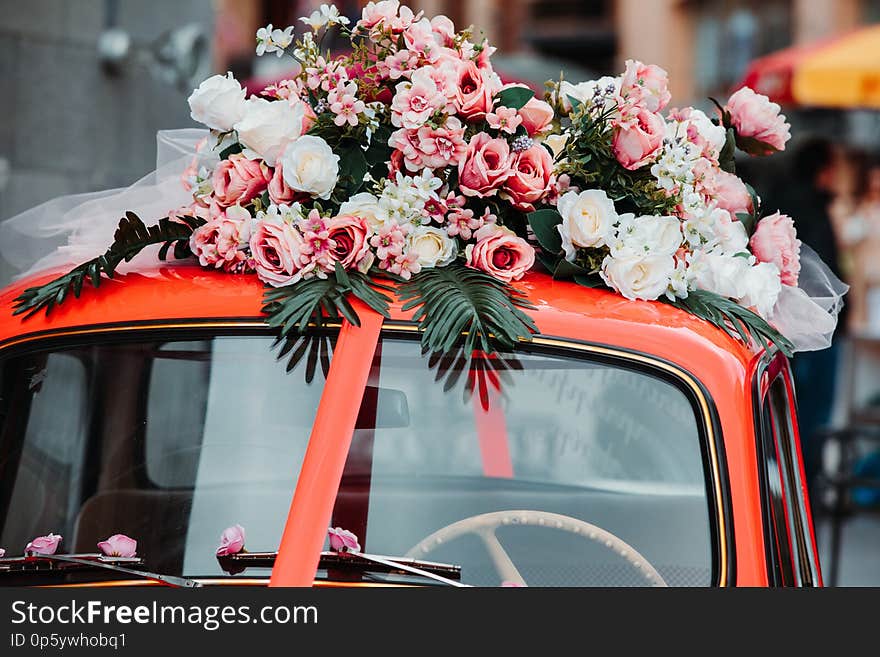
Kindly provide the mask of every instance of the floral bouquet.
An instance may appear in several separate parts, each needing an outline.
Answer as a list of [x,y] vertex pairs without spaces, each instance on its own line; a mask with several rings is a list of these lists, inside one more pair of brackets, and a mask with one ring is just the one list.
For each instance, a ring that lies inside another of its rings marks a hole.
[[[45,286],[26,290],[19,298],[16,313],[47,311],[88,282],[95,286],[148,245],[161,244],[160,259],[196,257],[203,267],[256,276],[267,285],[264,311],[283,336],[340,316],[357,325],[352,295],[386,316],[391,294],[397,294],[419,322],[426,349],[447,353],[466,332],[465,349],[509,347],[535,332],[525,299],[514,284],[538,262],[555,277],[590,287],[607,287],[632,300],[658,300],[684,308],[746,342],[752,339],[790,353],[794,345],[772,325],[781,297],[797,288],[800,246],[791,218],[778,213],[763,217],[758,196],[734,174],[734,150],[760,156],[784,149],[790,130],[778,107],[746,87],[735,93],[714,118],[695,108],[668,109],[667,73],[658,67],[628,60],[624,74],[574,85],[564,79],[548,83],[542,100],[524,85],[505,84],[492,68],[493,47],[469,30],[458,31],[444,15],[429,19],[394,0],[370,2],[355,25],[328,4],[302,21],[310,28],[297,40],[292,27],[257,31],[257,54],[292,55],[299,73],[251,97],[231,75],[209,77],[188,98],[193,118],[211,129],[211,137],[184,176],[193,200],[148,228],[133,212],[121,220],[109,250]],[[350,39],[350,54],[333,58],[321,45],[331,29]]]

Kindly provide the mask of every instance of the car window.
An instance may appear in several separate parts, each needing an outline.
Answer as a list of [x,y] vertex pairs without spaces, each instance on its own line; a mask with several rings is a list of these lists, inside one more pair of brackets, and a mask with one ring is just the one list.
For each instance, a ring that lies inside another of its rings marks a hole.
[[765,519],[771,582],[785,586],[811,586],[817,583],[816,561],[804,501],[806,493],[800,470],[788,389],[781,373],[774,378],[763,401],[761,410],[762,424],[760,451],[763,465],[763,477],[766,489]]
[[[356,430],[333,520],[364,536],[364,550],[380,554],[406,554],[462,566],[463,582],[496,586],[503,580],[492,564],[479,523],[453,540],[443,537],[412,553],[413,546],[440,529],[470,518],[500,513],[494,532],[529,586],[646,585],[643,572],[597,536],[590,526],[610,532],[636,550],[671,585],[708,585],[712,583],[713,543],[701,425],[691,398],[677,385],[653,371],[592,359],[531,351],[504,355],[497,390],[489,382],[487,411],[479,393],[467,394],[474,370],[440,372],[427,369],[417,341],[383,338],[371,373],[382,394],[405,398],[405,411],[394,424]],[[380,411],[385,404],[381,397],[374,402]],[[457,375],[455,386],[446,385]]]

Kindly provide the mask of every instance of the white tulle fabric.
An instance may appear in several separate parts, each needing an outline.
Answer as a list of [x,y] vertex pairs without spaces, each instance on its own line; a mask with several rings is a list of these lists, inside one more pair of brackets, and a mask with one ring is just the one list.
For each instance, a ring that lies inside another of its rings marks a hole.
[[769,320],[781,333],[793,343],[796,351],[813,351],[829,347],[837,324],[838,315],[843,306],[843,298],[850,287],[837,278],[810,247],[802,244],[801,253],[801,269],[797,287],[783,285],[781,293]]
[[[120,220],[128,210],[134,211],[148,226],[175,209],[192,202],[192,196],[183,183],[184,172],[195,163],[209,166],[216,157],[210,148],[201,148],[209,136],[208,130],[182,129],[157,133],[157,168],[129,187],[58,197],[0,223],[0,253],[15,269],[20,277],[39,271],[75,266],[105,252]],[[146,250],[118,268],[122,272],[156,268],[156,248]]]
[[[133,211],[148,225],[192,201],[192,196],[183,181],[186,170],[204,165],[210,168],[217,159],[213,149],[205,146],[210,135],[207,130],[183,129],[159,132],[157,136],[157,168],[129,187],[61,197],[49,201],[0,223],[0,254],[23,276],[36,272],[74,266],[104,253],[121,218],[128,211]],[[801,252],[801,270],[798,287],[784,286],[769,321],[794,344],[797,351],[819,350],[829,346],[848,287],[833,274],[812,249],[804,245]],[[118,267],[120,272],[156,269],[157,247],[145,250],[129,262]]]

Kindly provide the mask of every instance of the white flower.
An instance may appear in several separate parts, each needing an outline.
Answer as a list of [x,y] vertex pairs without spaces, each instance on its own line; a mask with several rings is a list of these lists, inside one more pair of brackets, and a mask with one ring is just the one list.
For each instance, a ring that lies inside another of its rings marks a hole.
[[273,26],[270,22],[266,27],[262,27],[257,30],[256,35],[257,44],[256,49],[256,56],[262,56],[272,44],[271,37]]
[[329,198],[338,181],[339,167],[339,156],[335,154],[324,139],[311,135],[306,135],[287,145],[280,159],[282,164],[284,181],[294,190],[325,199]]
[[[425,201],[438,198],[436,192],[443,184],[442,180],[434,175],[431,169],[424,169],[421,174],[412,178],[411,184],[417,195]],[[399,178],[401,173],[397,173]]]
[[654,300],[666,293],[669,287],[671,278],[676,268],[675,258],[670,255],[646,255],[617,257],[607,256],[603,262],[600,274],[605,283],[622,295],[629,299]]
[[205,80],[192,93],[188,99],[192,118],[212,129],[224,132],[230,131],[233,127],[244,115],[246,102],[245,97],[246,92],[229,72],[226,76],[216,75]]
[[408,252],[416,254],[418,263],[423,267],[433,267],[447,265],[455,259],[457,254],[457,246],[455,240],[449,237],[444,229],[428,226],[416,226],[407,238],[408,244]]
[[716,232],[717,248],[724,253],[734,255],[742,253],[748,253],[749,238],[746,232],[744,224],[740,221],[736,220],[730,220],[729,215],[725,210],[719,210],[719,212],[727,213],[728,220],[719,222],[716,226]]
[[760,315],[766,319],[770,316],[776,303],[782,288],[779,268],[773,263],[758,263],[746,270],[742,283],[742,291],[738,300],[741,305],[752,308]]
[[617,257],[656,255],[673,255],[681,246],[683,239],[680,220],[676,217],[670,216],[654,216],[648,215],[636,217],[629,214],[621,216],[616,234],[609,244],[612,256]]
[[746,293],[745,279],[751,266],[749,260],[744,257],[712,252],[698,251],[693,253],[690,262],[690,266],[695,288],[712,292],[728,298],[738,299]]
[[619,92],[621,82],[619,77],[604,76],[598,79],[574,84],[564,80],[559,87],[559,101],[564,111],[571,112],[572,108],[571,97],[583,104],[591,105],[600,111],[609,110],[617,105],[616,96]]
[[[719,250],[725,253],[735,254],[744,250],[748,240],[744,232],[744,226],[738,221],[732,220],[728,211],[721,208],[710,208],[703,205],[688,213],[682,227],[686,241],[692,248],[698,248],[708,244],[707,250]],[[730,226],[731,222],[737,224],[743,229],[741,234],[736,226]]]
[[346,215],[359,217],[367,220],[373,230],[377,230],[384,222],[384,217],[380,218],[379,199],[374,195],[367,192],[361,192],[351,197],[342,203],[339,210],[338,215],[342,216]]
[[686,298],[692,282],[692,273],[684,260],[677,260],[674,270],[670,276],[670,281],[666,293],[667,298],[672,301],[678,298]]
[[554,133],[547,136],[543,139],[543,143],[550,148],[553,154],[554,158],[558,158],[564,150],[568,138],[568,134],[558,134]]
[[723,126],[715,125],[709,117],[702,111],[698,109],[692,108],[687,120],[681,123],[686,135],[688,125],[692,125],[696,128],[699,135],[705,140],[709,147],[710,153],[717,158],[725,144],[727,135],[726,130]]
[[604,191],[593,189],[580,192],[569,191],[560,197],[557,204],[557,209],[563,220],[557,228],[561,236],[567,260],[574,261],[576,247],[585,248],[599,247],[606,244],[618,219],[614,204]]
[[340,15],[338,9],[335,5],[321,4],[319,8],[313,12],[309,17],[301,17],[299,20],[309,26],[313,31],[317,31],[323,27],[337,24],[348,25],[350,21],[347,17]]
[[285,100],[271,101],[261,98],[250,98],[247,102],[246,110],[243,118],[234,125],[241,142],[257,156],[265,160],[270,166],[274,166],[286,146],[301,136],[305,108],[304,103],[298,102],[291,105]]
[[273,29],[272,23],[268,25],[258,29],[256,35],[257,42],[256,51],[257,56],[261,56],[266,53],[275,52],[278,57],[283,56],[285,50],[293,41],[294,26],[289,26],[283,30],[279,29]]

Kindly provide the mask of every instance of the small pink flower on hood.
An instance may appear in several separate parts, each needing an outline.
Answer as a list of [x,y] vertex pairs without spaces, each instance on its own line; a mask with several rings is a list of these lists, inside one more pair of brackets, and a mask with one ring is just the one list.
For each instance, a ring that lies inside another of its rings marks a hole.
[[526,586],[528,585],[512,581],[506,580],[500,585],[503,587],[528,587]]
[[115,534],[107,539],[98,543],[97,546],[104,555],[118,557],[134,557],[137,550],[137,541],[123,534]]
[[4,557],[6,553],[5,549],[1,548],[0,549],[0,558],[2,558]]
[[50,533],[48,535],[36,537],[25,546],[25,553],[30,553],[51,555],[55,553],[62,540],[62,536]]
[[780,106],[770,101],[768,97],[757,93],[748,87],[743,87],[731,96],[725,108],[731,115],[731,122],[738,136],[754,140],[760,143],[751,145],[743,145],[744,149],[752,155],[766,155],[778,150],[784,150],[786,143],[790,138],[790,127],[785,116],[780,113]]
[[243,551],[245,540],[245,533],[244,528],[240,525],[236,524],[224,530],[221,536],[221,541],[216,551],[216,556],[227,556],[236,554]]
[[668,89],[668,73],[660,67],[655,65],[648,65],[636,60],[626,60],[626,70],[622,77],[620,93],[626,103],[643,108],[653,113],[663,110],[670,100],[671,95]]
[[360,552],[361,548],[359,544],[357,536],[353,533],[340,527],[328,529],[329,542],[332,550],[338,552]]
[[622,122],[615,126],[613,142],[613,151],[616,158],[623,167],[629,170],[634,170],[648,163],[661,146],[665,133],[666,126],[662,117],[643,108],[639,108],[631,121]]
[[554,117],[554,110],[548,103],[542,100],[532,97],[523,107],[518,110],[519,115],[522,119],[522,124],[526,129],[529,135],[533,136],[544,131],[551,123]]
[[758,261],[775,264],[779,268],[781,281],[784,285],[797,286],[800,269],[800,257],[801,241],[797,239],[795,226],[792,217],[777,212],[763,218],[759,221],[750,241],[750,248]]

